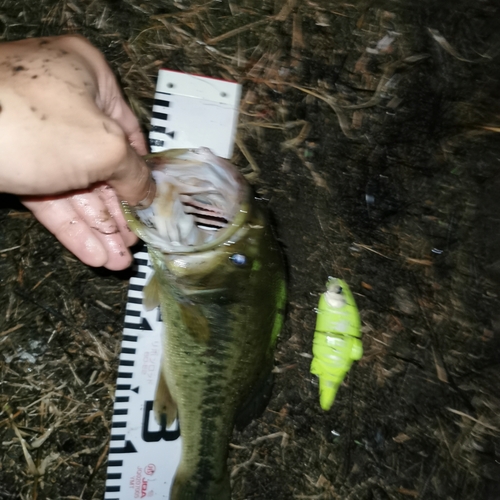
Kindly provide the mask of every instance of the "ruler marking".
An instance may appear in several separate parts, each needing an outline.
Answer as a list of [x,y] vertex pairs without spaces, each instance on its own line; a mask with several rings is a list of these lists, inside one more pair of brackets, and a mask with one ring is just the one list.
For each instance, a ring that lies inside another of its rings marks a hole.
[[123,421],[119,422],[112,422],[111,427],[114,428],[122,428],[126,427],[127,423]]
[[127,335],[123,335],[122,339],[123,341],[132,342],[137,342],[138,338],[137,336]]
[[142,318],[142,322],[140,323],[135,323],[127,322],[127,320],[124,324],[125,329],[139,330],[149,330],[151,331],[152,329],[149,323],[146,318]]
[[129,372],[118,372],[118,378],[129,379],[133,377],[133,373]]
[[136,311],[128,309],[125,311],[125,315],[131,317],[139,317],[141,316],[141,312],[140,310]]
[[131,385],[122,384],[118,384],[116,390],[119,391],[124,391],[129,390],[131,389]]
[[115,409],[113,413],[113,415],[127,415],[128,413],[128,409],[124,408],[120,409]]
[[141,289],[143,289],[145,284],[145,279],[137,280],[134,279],[136,278],[131,278],[129,284],[133,286],[134,285],[140,285],[141,287]]
[[136,354],[136,349],[134,348],[122,347],[121,354]]
[[111,448],[110,446],[109,453],[112,454],[119,454],[132,453],[136,453],[137,451],[135,447],[130,441],[126,441],[124,447],[118,448]]
[[127,303],[132,304],[141,304],[142,306],[142,298],[140,297],[128,297],[127,302]]
[[122,467],[123,465],[123,460],[112,460],[108,461],[108,467]]
[[170,95],[171,94],[164,94],[156,93],[155,96],[155,98],[153,102],[153,106],[157,106],[168,107],[170,106],[170,102],[167,100],[161,99],[161,97]]
[[125,435],[111,435],[111,441],[125,441]]
[[[170,122],[167,122],[167,121],[168,115],[167,115],[163,113],[156,113],[160,115],[165,115],[167,118],[163,119],[158,117],[153,117],[151,120],[151,126],[164,126],[168,128],[169,128]],[[155,136],[160,136],[160,137],[165,134],[160,134],[155,132],[151,132],[150,138],[159,138]]]
[[149,139],[150,148],[151,147],[163,147],[165,143],[164,142],[164,141],[156,139]]
[[144,287],[143,285],[136,285],[133,284],[129,285],[129,290],[140,292],[142,292]]
[[129,402],[130,399],[129,396],[119,396],[114,400],[118,403],[122,403]]
[[131,310],[136,311],[138,308],[141,309],[142,303],[143,302],[137,302],[134,300],[129,300],[132,299],[143,298],[141,297],[133,296],[129,296],[128,298],[127,296],[127,305],[130,305],[133,306],[129,309],[133,309]]
[[136,299],[140,299],[142,304],[142,292],[136,291],[131,291],[133,292],[129,292],[129,295],[127,301],[131,298]]
[[160,120],[166,121],[168,117],[168,115],[164,113],[161,113],[153,111],[152,114],[152,118],[154,118]]
[[155,132],[165,134],[167,129],[164,126],[154,125],[151,130],[151,132]]
[[120,360],[119,363],[120,366],[134,366],[134,361],[130,360]]

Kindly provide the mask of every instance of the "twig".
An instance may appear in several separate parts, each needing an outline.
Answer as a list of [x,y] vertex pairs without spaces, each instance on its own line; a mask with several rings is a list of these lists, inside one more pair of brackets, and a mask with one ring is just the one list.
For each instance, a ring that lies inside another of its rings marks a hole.
[[446,407],[447,410],[453,413],[468,419],[475,422],[480,425],[488,429],[498,432],[500,431],[497,427],[491,425],[483,422],[478,419],[475,418],[468,414],[458,410],[453,409],[449,407]]
[[176,18],[189,16],[200,12],[208,9],[210,5],[215,1],[211,0],[206,3],[192,8],[191,9],[179,12],[169,13],[150,16],[150,19],[155,20],[167,19],[172,17]]
[[250,458],[246,461],[233,467],[232,471],[231,472],[231,478],[232,478],[243,468],[253,463],[257,459],[258,453],[257,448],[254,448],[254,449]]
[[469,63],[473,63],[482,62],[486,59],[491,60],[492,56],[487,53],[485,55],[481,55],[481,59],[472,60],[461,57],[459,54],[439,31],[435,29],[428,28],[428,31],[434,40],[448,53],[458,60],[464,62]]
[[367,250],[376,254],[389,260],[395,260],[375,250],[371,247],[366,245],[354,242],[353,245],[354,245],[360,248]]
[[407,257],[406,256],[406,261],[411,264],[416,264],[421,265],[430,266],[432,265],[432,261],[428,259],[418,259]]
[[12,251],[17,249],[21,247],[21,245],[16,245],[18,246],[14,246],[9,248],[2,249],[1,248],[0,253],[4,253]]
[[0,337],[3,336],[7,335],[15,331],[16,331],[24,326],[24,324],[19,324],[9,329],[5,330],[2,332],[0,332]]
[[238,147],[249,163],[253,171],[256,175],[260,174],[261,171],[256,162],[239,135],[237,135],[235,139],[235,141]]
[[488,126],[480,126],[482,127],[478,127],[481,129],[494,132],[500,132],[500,127]]
[[232,37],[261,25],[267,24],[275,20],[276,20],[277,16],[270,16],[270,17],[253,22],[241,27],[232,30],[216,37],[210,39],[205,42],[208,45],[214,45],[221,41]]
[[327,103],[336,114],[341,129],[345,136],[352,139],[354,137],[351,132],[349,124],[341,106],[337,102],[333,97],[325,95],[319,93],[301,86],[291,83],[284,83],[290,86],[319,99]]
[[261,436],[255,439],[250,443],[252,444],[256,444],[259,442],[269,439],[274,439],[280,437],[285,438],[286,434],[286,432],[281,431],[275,433],[269,434],[265,436]]

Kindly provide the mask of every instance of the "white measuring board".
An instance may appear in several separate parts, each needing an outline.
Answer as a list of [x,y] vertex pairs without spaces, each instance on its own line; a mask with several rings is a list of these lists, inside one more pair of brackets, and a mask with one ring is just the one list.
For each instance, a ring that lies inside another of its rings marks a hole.
[[229,159],[232,155],[241,91],[241,86],[236,83],[164,70],[160,70],[158,78],[151,122],[150,143],[152,153],[173,148],[185,148],[208,147],[217,155]]
[[[134,255],[134,275],[130,280],[128,293],[113,415],[105,494],[104,500],[134,500],[139,498],[168,499],[172,481],[180,459],[182,439],[177,421],[168,429],[157,424],[152,409],[160,367],[163,327],[159,308],[147,312],[142,305],[143,290],[152,271],[147,252],[143,250]],[[208,147],[217,155],[227,158],[231,158],[238,116],[241,87],[236,83],[160,69],[158,77],[151,122],[150,142],[152,153],[174,148]]]

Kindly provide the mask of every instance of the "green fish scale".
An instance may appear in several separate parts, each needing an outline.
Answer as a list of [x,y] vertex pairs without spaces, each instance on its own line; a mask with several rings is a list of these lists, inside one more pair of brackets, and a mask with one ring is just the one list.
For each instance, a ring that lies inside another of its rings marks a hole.
[[[183,442],[183,454],[176,481],[186,480],[183,491],[192,491],[184,498],[222,500],[219,491],[210,492],[210,488],[228,482],[226,466],[229,440],[231,436],[236,411],[245,395],[257,381],[263,368],[262,360],[268,347],[259,336],[241,335],[241,325],[246,323],[247,317],[251,312],[249,306],[238,304],[225,305],[212,304],[199,306],[209,325],[209,337],[206,343],[196,339],[187,332],[178,308],[171,303],[164,312],[167,332],[165,354],[168,364],[167,375],[173,396],[177,403]],[[268,356],[269,370],[273,359]],[[207,301],[208,297],[204,295],[203,300]]]
[[[150,247],[149,251],[155,272],[165,328],[163,373],[172,396],[177,405],[183,443],[181,459],[171,492],[170,500],[230,500],[230,489],[227,461],[229,441],[232,434],[236,414],[265,382],[272,370],[275,341],[282,324],[285,296],[283,260],[263,214],[252,202],[248,210],[248,223],[239,240],[229,246],[223,245],[206,253],[208,258],[218,262],[208,273],[196,274],[196,259],[191,266],[188,256],[184,257],[187,267],[181,266],[179,276],[168,268],[178,258]],[[229,258],[235,254],[244,254],[247,258],[247,266],[236,266]]]

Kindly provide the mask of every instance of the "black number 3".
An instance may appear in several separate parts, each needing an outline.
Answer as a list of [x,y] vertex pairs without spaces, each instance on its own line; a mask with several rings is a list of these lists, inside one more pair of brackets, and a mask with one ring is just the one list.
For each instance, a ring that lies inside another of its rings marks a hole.
[[165,424],[161,425],[160,430],[154,431],[149,430],[149,425],[150,415],[153,410],[153,401],[145,401],[142,433],[142,437],[145,442],[157,442],[161,440],[169,441],[173,441],[177,440],[180,436],[180,431],[178,421],[177,424],[177,428],[174,430],[167,430]]

